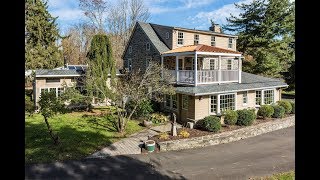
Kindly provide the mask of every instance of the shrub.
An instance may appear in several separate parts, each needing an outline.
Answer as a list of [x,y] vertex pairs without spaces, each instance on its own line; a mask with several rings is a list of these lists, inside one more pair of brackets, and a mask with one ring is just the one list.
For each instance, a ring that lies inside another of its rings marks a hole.
[[203,128],[208,131],[214,132],[218,132],[221,128],[221,122],[219,117],[215,116],[208,116],[204,118],[203,121]]
[[276,102],[279,103],[277,104],[285,108],[285,112],[286,114],[290,114],[292,110],[292,106],[290,102],[286,100],[283,100]]
[[[146,101],[142,101],[142,103],[138,105],[134,113],[133,112],[133,117],[137,118],[140,117],[147,117],[152,113],[154,112],[152,104],[150,100],[144,100]],[[133,101],[129,101],[128,105],[129,111],[133,109],[135,104]]]
[[251,125],[256,118],[256,115],[254,109],[243,109],[241,110],[237,110],[238,115],[238,119],[236,124],[242,126],[247,126]]
[[159,139],[161,140],[165,140],[169,139],[169,134],[166,132],[162,132],[161,134],[160,132]]
[[150,120],[151,122],[152,120],[152,123],[156,124],[163,123],[169,121],[169,120],[166,115],[165,115],[161,113],[153,113],[152,115],[151,113]]
[[236,111],[230,110],[228,110],[224,112],[224,120],[225,124],[231,125],[235,125],[237,121],[238,117],[238,115]]
[[30,97],[26,95],[25,96],[25,111],[29,113],[29,115],[32,115],[33,114],[35,110],[35,106],[33,102],[32,102]]
[[295,102],[291,101],[290,101],[292,108],[292,109],[291,113],[294,114],[295,114]]
[[274,114],[271,116],[274,118],[283,118],[285,113],[285,108],[282,106],[278,105],[274,105],[272,106],[274,110]]
[[181,136],[185,138],[188,138],[190,136],[190,132],[189,134],[186,130],[182,130],[181,132],[180,130],[179,136]]
[[274,111],[273,107],[270,105],[263,105],[259,108],[258,113],[258,115],[263,117],[263,119],[269,118],[273,115]]

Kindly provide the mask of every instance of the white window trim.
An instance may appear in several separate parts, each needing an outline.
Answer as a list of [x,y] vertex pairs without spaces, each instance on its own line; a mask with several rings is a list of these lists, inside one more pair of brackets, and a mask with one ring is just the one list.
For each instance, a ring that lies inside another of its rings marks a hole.
[[[235,39],[231,38],[232,39],[232,43],[229,43],[229,41],[230,37],[228,40],[228,49],[229,49],[233,49],[234,41],[234,40]],[[231,44],[231,48],[229,46],[229,44]]]
[[[217,95],[219,96],[219,100],[220,102],[220,97],[223,95],[229,95],[233,94],[235,99],[234,104],[235,102],[235,106],[234,110],[237,110],[237,93],[223,93],[225,94],[221,94]],[[221,110],[220,105],[221,105],[219,101],[219,113],[221,113],[220,110],[221,112],[220,108]]]
[[[214,44],[214,48],[216,45],[216,38],[215,40],[216,36],[212,35],[211,38],[211,47],[213,42]],[[214,41],[212,41],[212,37],[214,37]]]
[[228,69],[229,71],[228,67],[228,63],[230,59],[231,65],[231,69],[229,70],[232,70],[233,70],[233,59],[229,58],[225,59],[227,60],[227,71]]
[[[182,94],[182,109],[184,110],[188,110],[189,108],[189,95]],[[184,107],[184,101],[183,103],[184,97],[188,98],[187,99],[187,108]]]
[[40,88],[39,98],[41,95],[41,93],[42,89],[48,89],[48,92],[50,92],[50,88],[55,88],[56,96],[57,98],[58,96],[58,88],[63,88],[63,92],[65,92],[65,88],[63,87],[47,87],[45,88]]
[[[220,101],[220,97],[224,95],[231,95],[233,94],[235,99],[234,98],[234,102],[235,106],[234,111],[238,110],[237,105],[237,94],[235,91],[235,93],[231,93],[215,94],[210,94],[208,99],[209,99],[209,115],[214,115],[221,114],[220,105],[221,107]],[[212,113],[211,110],[211,98],[210,96],[217,96],[217,113]]]
[[[194,34],[194,45],[200,44],[198,43],[200,43],[200,35],[198,34]],[[196,35],[198,37],[197,42],[198,40],[197,44],[195,44],[196,39]]]
[[[218,98],[218,94],[210,94],[208,99],[209,103],[208,102],[209,106],[209,115],[217,115],[218,113],[218,105],[219,107]],[[211,112],[211,96],[216,96],[217,98],[217,113]]]
[[[212,70],[216,70],[216,67],[215,69],[216,65],[216,60],[219,58],[210,58],[209,61],[209,69]],[[211,69],[211,60],[213,60],[214,64],[214,69]]]
[[[246,92],[247,96],[247,102],[245,103],[242,103],[243,106],[247,106],[249,103],[248,102],[249,100],[248,95],[248,91],[244,91],[242,92]],[[245,97],[242,97],[242,102],[243,102],[243,98]],[[244,93],[243,94],[244,96]]]
[[[269,88],[267,89],[255,90],[255,92],[257,91],[261,91],[261,101],[261,105],[256,105],[258,104],[255,104],[255,107],[262,107],[260,106],[263,105],[265,105],[264,100],[264,91],[273,90],[273,103],[277,102],[276,101],[275,97],[276,89],[277,88]],[[257,95],[255,94],[255,99],[256,97],[256,96]],[[269,105],[268,103],[267,105]]]
[[177,46],[183,46],[184,42],[184,32],[180,32],[181,33],[183,33],[182,44],[179,44],[179,35],[179,31],[177,31]]

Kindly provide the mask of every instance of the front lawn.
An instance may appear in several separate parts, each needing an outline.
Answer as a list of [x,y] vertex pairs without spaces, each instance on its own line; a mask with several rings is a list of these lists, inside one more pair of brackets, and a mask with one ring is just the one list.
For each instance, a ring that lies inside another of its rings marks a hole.
[[[49,122],[55,133],[58,133],[60,140],[60,145],[57,146],[53,145],[53,142],[49,135],[46,125],[43,118],[40,114],[35,114],[31,117],[26,116],[25,123],[25,163],[51,162],[72,159],[77,159],[85,157],[106,146],[122,138],[123,138],[112,126],[112,122],[101,117],[101,113],[106,112],[106,109],[100,109],[95,111],[95,113],[76,112],[59,115],[49,120]],[[128,122],[126,134],[127,135],[134,133],[143,129],[144,128],[140,126],[138,121],[133,120]]]
[[272,176],[257,178],[251,178],[249,179],[256,180],[294,180],[295,178],[295,173],[294,171],[290,171],[288,172],[280,173],[272,175]]

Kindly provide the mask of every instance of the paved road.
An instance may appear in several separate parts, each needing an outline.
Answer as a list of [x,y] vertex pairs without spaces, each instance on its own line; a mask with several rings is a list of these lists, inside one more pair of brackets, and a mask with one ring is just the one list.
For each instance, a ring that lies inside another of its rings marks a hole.
[[154,154],[144,155],[117,156],[109,157],[102,159],[86,159],[79,161],[68,161],[60,163],[29,165],[25,168],[26,172],[25,179],[49,179],[47,178],[69,179],[168,179],[247,179],[251,177],[259,177],[285,171],[294,170],[295,166],[295,140],[295,132],[294,127],[284,129],[235,142],[202,148],[177,151],[173,151]]

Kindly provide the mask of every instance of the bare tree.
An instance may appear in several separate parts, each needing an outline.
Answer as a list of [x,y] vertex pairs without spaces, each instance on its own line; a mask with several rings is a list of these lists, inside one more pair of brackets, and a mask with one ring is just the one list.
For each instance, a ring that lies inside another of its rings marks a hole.
[[[144,101],[152,99],[153,100],[159,102],[163,101],[163,94],[171,94],[171,95],[175,93],[174,88],[170,83],[173,80],[171,74],[164,70],[163,77],[162,79],[161,75],[162,70],[160,65],[151,61],[145,72],[143,73],[139,70],[133,72],[128,74],[122,79],[118,80],[114,90],[114,101],[116,104],[118,117],[115,123],[118,132],[123,133],[125,130],[127,123],[131,118],[134,113],[139,105]],[[129,101],[134,104],[129,109],[127,106]]]
[[84,15],[89,18],[91,22],[99,32],[104,32],[105,20],[105,18],[109,3],[105,0],[79,0],[80,9],[84,11]]
[[136,21],[141,21],[145,22],[150,18],[150,14],[148,8],[144,4],[143,0],[121,0],[110,8],[107,20],[107,28],[108,28],[107,32],[109,32],[112,40],[112,45],[114,50],[113,54],[115,59],[117,63],[117,68],[122,67],[122,62],[121,55],[123,54],[126,44],[127,44]]

